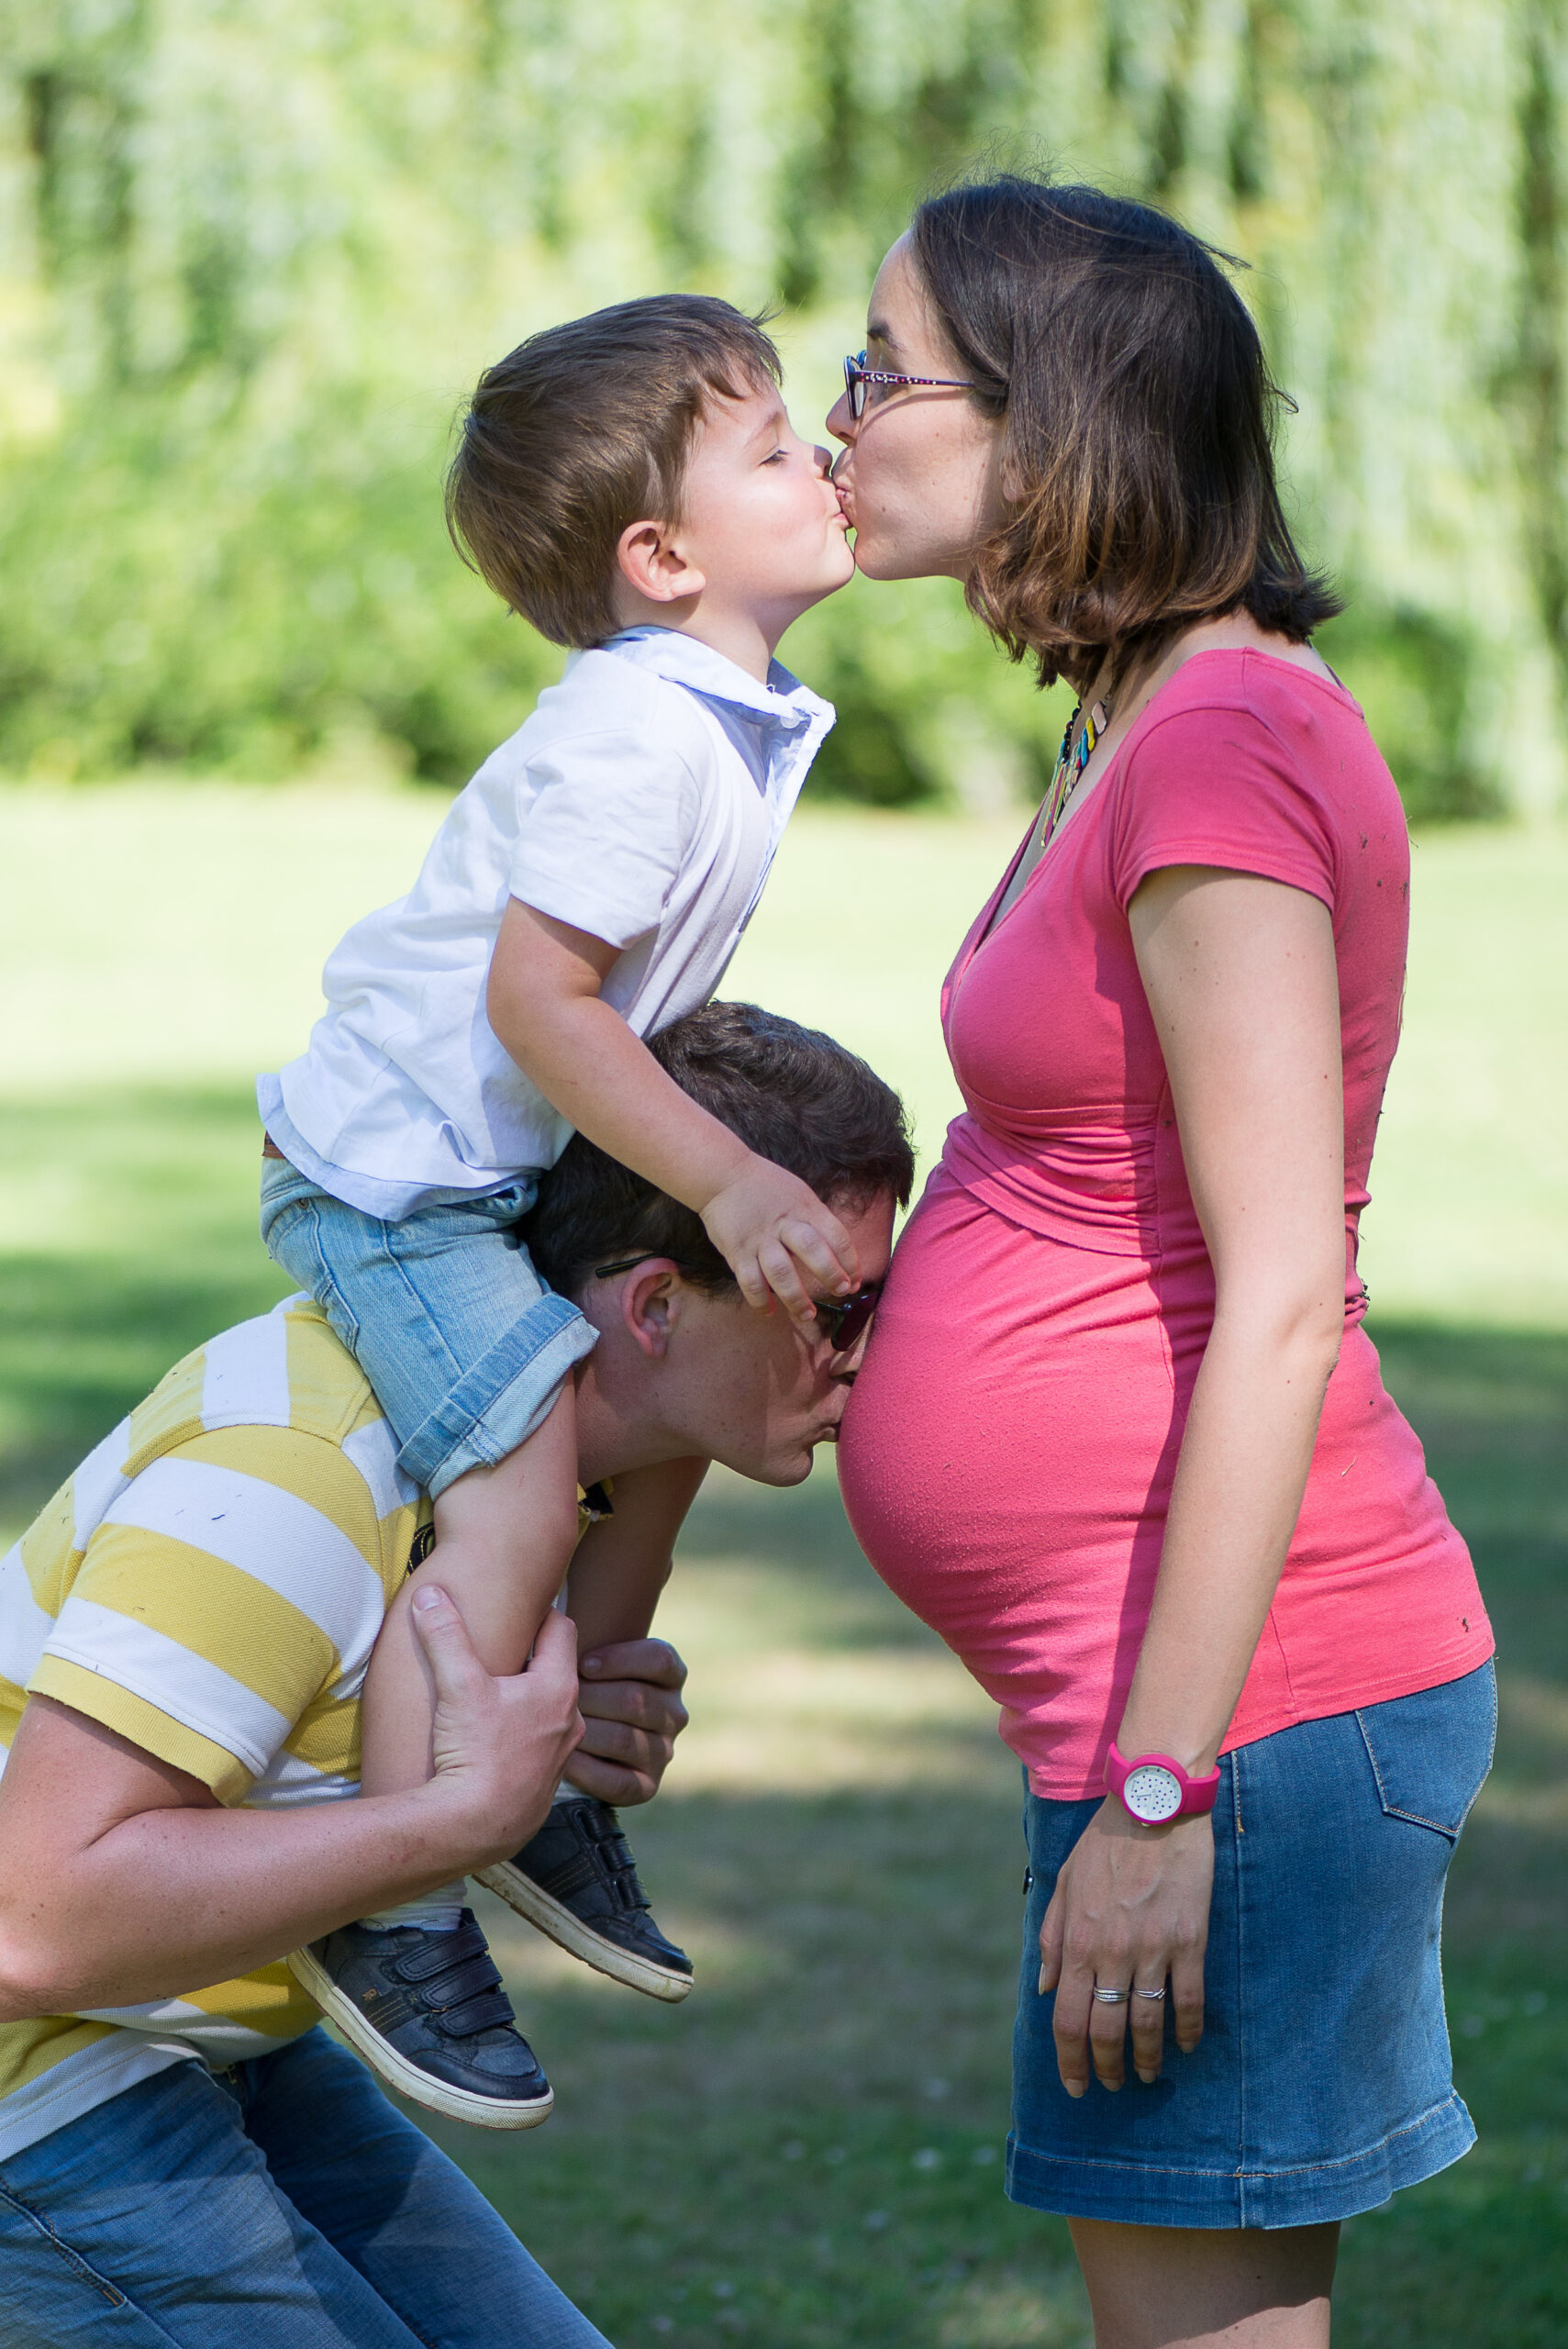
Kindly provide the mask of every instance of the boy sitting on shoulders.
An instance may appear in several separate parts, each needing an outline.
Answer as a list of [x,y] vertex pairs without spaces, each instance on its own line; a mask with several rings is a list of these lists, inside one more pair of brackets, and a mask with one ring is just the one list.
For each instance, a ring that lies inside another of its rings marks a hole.
[[[580,1531],[571,1371],[595,1341],[584,1314],[539,1278],[518,1225],[574,1129],[695,1212],[752,1307],[782,1305],[803,1330],[856,1290],[861,1270],[845,1225],[799,1177],[752,1149],[673,1082],[641,1039],[710,998],[736,949],[831,711],[772,658],[791,621],[849,580],[854,565],[825,452],[798,440],[781,403],[777,353],[756,322],[706,296],[628,302],[533,337],[480,380],[449,481],[449,522],[490,585],[573,657],[524,728],[493,754],[452,806],[410,894],[352,929],[326,965],[327,1010],[304,1055],[257,1087],[267,1138],[261,1225],[270,1252],[313,1297],[369,1377],[396,1438],[399,1473],[433,1495],[440,1575],[490,1672],[518,1672],[562,1585]],[[551,1820],[493,1881],[520,1914],[614,1979],[668,2000],[690,1989],[690,1961],[655,1926],[613,1813],[565,1786]],[[586,1644],[641,1636],[658,1596],[650,1574],[695,1491],[701,1465],[676,1458],[650,1468],[616,1506],[635,1520],[573,1574],[570,1606]],[[364,1683],[363,1790],[380,1796],[422,1784],[431,1773],[431,1692],[405,1595],[392,1609]],[[374,2064],[381,2045],[359,1973],[364,1949],[425,1936],[433,1970],[464,1915],[461,1881],[363,1920],[352,1985],[335,1974],[350,1938],[295,1957],[300,1976]],[[544,2117],[543,2080],[506,2125]],[[418,2093],[387,2054],[381,2068]]]

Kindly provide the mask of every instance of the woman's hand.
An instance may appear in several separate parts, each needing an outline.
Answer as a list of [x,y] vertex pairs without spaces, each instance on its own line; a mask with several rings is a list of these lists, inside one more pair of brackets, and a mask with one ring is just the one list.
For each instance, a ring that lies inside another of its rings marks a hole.
[[[1125,2081],[1125,2032],[1132,2030],[1134,2066],[1140,2079],[1151,2083],[1161,2072],[1166,1998],[1133,1995],[1167,1987],[1179,2048],[1190,2054],[1201,2037],[1204,2020],[1204,1963],[1214,1869],[1212,1820],[1206,1812],[1151,1828],[1134,1820],[1116,1798],[1107,1798],[1064,1863],[1041,1926],[1040,1993],[1055,1991],[1054,2031],[1060,2075],[1070,2096],[1080,2097],[1088,2087],[1091,2062],[1102,2085],[1114,2091]],[[1095,1987],[1129,1992],[1124,2003],[1101,2003],[1093,1996]]]

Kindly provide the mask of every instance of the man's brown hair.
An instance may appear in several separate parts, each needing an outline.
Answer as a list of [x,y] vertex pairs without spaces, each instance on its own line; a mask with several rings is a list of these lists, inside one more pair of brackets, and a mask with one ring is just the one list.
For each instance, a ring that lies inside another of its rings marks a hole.
[[1251,318],[1211,248],[1161,211],[1090,188],[1011,175],[949,190],[918,208],[910,229],[914,259],[933,308],[982,406],[1002,421],[1005,484],[1018,494],[1005,526],[981,549],[965,589],[970,605],[1017,661],[1032,655],[1044,685],[1062,675],[1083,692],[1109,655],[1112,685],[1188,625],[1244,607],[1262,627],[1300,642],[1342,606],[1326,581],[1305,565],[1284,515],[1273,467],[1273,425],[1281,402]]
[[[885,1192],[906,1204],[916,1165],[899,1097],[862,1060],[834,1040],[751,1004],[713,1001],[648,1038],[651,1054],[677,1085],[754,1151],[795,1174],[831,1208],[862,1209]],[[543,1175],[525,1234],[534,1264],[550,1286],[568,1297],[579,1296],[599,1264],[645,1254],[667,1256],[680,1264],[694,1286],[717,1296],[736,1287],[733,1275],[696,1214],[576,1133],[553,1168]]]
[[696,429],[710,404],[780,380],[779,356],[761,323],[715,297],[684,294],[625,302],[533,335],[482,376],[465,415],[446,485],[446,521],[457,548],[504,601],[555,642],[580,649],[604,641],[617,629],[613,596],[617,541],[626,527],[645,516],[678,524],[683,484]]

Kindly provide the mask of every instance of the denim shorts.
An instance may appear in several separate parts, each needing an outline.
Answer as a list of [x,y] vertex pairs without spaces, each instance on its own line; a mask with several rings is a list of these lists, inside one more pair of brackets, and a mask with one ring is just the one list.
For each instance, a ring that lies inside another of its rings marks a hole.
[[564,1378],[593,1346],[596,1333],[575,1307],[545,1286],[519,1237],[518,1222],[533,1205],[539,1178],[528,1174],[494,1195],[448,1194],[398,1222],[381,1221],[327,1194],[285,1160],[267,1157],[261,1177],[261,1237],[273,1259],[315,1298],[371,1382],[399,1444],[398,1466],[434,1497],[472,1466],[495,1464],[542,1423]]
[[1190,2056],[1177,2050],[1168,2009],[1162,2077],[1147,2087],[1131,2071],[1115,2094],[1093,2079],[1081,2100],[1068,2098],[1056,2070],[1051,1998],[1038,1995],[1038,1933],[1060,1869],[1099,1802],[1027,1799],[1025,1824],[1030,1866],[1014,2058],[1014,2098],[1006,2185],[1012,2200],[1067,2215],[1132,2223],[1201,2228],[1288,2228],[1351,2218],[1447,2166],[1470,2148],[1476,2132],[1452,2084],[1440,1950],[1444,1878],[1460,1830],[1490,1766],[1496,1720],[1496,1674],[1490,1662],[1460,1679],[1404,1698],[1289,1728],[1226,1754],[1214,1816],[1216,1870],[1206,1963],[1204,2037]]

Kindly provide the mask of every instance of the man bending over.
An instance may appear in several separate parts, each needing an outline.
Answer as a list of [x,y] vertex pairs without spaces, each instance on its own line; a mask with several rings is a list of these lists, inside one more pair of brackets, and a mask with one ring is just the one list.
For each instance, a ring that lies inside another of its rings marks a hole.
[[[377,2093],[369,2073],[322,2032],[283,1957],[355,1920],[506,1863],[541,1826],[562,1772],[606,1801],[648,1799],[684,1721],[679,1659],[651,1639],[601,1653],[580,1685],[566,1617],[549,1620],[526,1673],[497,1680],[483,1671],[428,1553],[428,1499],[398,1480],[376,1398],[317,1309],[294,1299],[189,1356],[96,1450],[0,1565],[0,2338],[20,2349],[117,2341],[127,2349],[477,2349],[505,2339],[532,2349],[588,2349],[602,2337],[550,2283],[462,2173]],[[775,1486],[801,1480],[816,1443],[833,1438],[858,1357],[831,1307],[813,1332],[748,1308],[693,1215],[577,1139],[544,1186],[530,1240],[539,1264],[600,1333],[577,1372],[578,1481],[586,1489],[684,1459],[689,1497],[711,1458]],[[895,1199],[906,1197],[913,1167],[895,1097],[830,1041],[743,1006],[711,1006],[666,1031],[659,1048],[671,1074],[743,1138],[810,1180],[851,1231],[869,1286],[885,1270]],[[361,1681],[384,1613],[412,1566],[418,1566],[417,1632],[437,1691],[434,1778],[405,1793],[352,1800]],[[409,2015],[464,2060],[520,2041],[487,1957],[430,2001],[407,1984]],[[617,1539],[614,1513],[589,1526],[585,1543]]]

